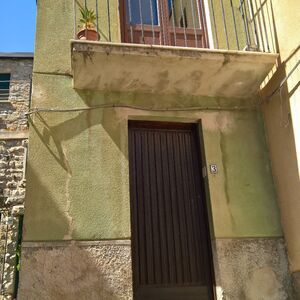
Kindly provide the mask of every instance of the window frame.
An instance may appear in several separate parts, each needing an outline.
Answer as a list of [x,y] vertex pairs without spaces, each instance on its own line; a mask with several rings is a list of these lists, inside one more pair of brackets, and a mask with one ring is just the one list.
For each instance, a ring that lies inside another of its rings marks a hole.
[[[204,0],[195,0],[199,2],[200,23],[201,27],[199,28],[192,28],[175,26],[175,28],[169,24],[169,16],[162,12],[167,12],[169,8],[169,0],[157,0],[158,25],[138,24],[129,24],[127,13],[127,0],[120,0],[120,16],[121,42],[126,43],[172,46],[202,48],[209,48],[209,44],[207,38],[207,29],[205,12],[205,5]],[[141,37],[143,32],[145,37],[143,41]],[[177,38],[179,42],[177,43],[173,40]],[[183,43],[183,38],[184,36],[185,42]]]
[[[11,83],[11,73],[0,73],[0,103],[3,102],[9,102],[10,91]],[[3,86],[6,86],[6,81],[7,83],[7,88],[3,88]],[[7,96],[4,95],[8,94],[7,95]],[[6,79],[5,77],[6,74]]]

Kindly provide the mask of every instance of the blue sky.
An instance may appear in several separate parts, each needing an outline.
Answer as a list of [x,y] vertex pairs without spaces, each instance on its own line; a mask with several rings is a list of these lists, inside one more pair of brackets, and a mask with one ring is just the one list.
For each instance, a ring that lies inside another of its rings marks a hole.
[[0,52],[33,52],[34,50],[35,27],[36,19],[36,0],[0,0]]

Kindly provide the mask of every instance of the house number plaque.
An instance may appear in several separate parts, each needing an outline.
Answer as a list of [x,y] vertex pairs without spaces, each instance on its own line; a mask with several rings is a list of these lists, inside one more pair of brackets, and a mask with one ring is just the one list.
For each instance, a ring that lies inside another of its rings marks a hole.
[[213,174],[217,174],[218,172],[218,166],[215,164],[211,164],[210,167],[210,173]]

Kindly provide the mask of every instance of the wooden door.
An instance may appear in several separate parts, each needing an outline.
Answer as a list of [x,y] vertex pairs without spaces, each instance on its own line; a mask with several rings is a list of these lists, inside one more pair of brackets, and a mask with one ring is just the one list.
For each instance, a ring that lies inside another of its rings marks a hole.
[[213,299],[212,288],[211,258],[206,208],[202,181],[198,137],[196,124],[186,124],[150,122],[129,121],[129,151],[132,245],[134,289],[134,300],[194,300]]

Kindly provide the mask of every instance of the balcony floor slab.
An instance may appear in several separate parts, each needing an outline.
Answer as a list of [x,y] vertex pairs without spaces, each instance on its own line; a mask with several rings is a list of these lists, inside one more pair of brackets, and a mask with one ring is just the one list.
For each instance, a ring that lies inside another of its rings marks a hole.
[[172,47],[129,44],[108,43],[72,40],[71,46],[73,81],[74,89],[120,92],[131,92],[178,95],[221,97],[250,98],[256,95],[262,82],[274,65],[278,56],[277,54],[250,52]]

